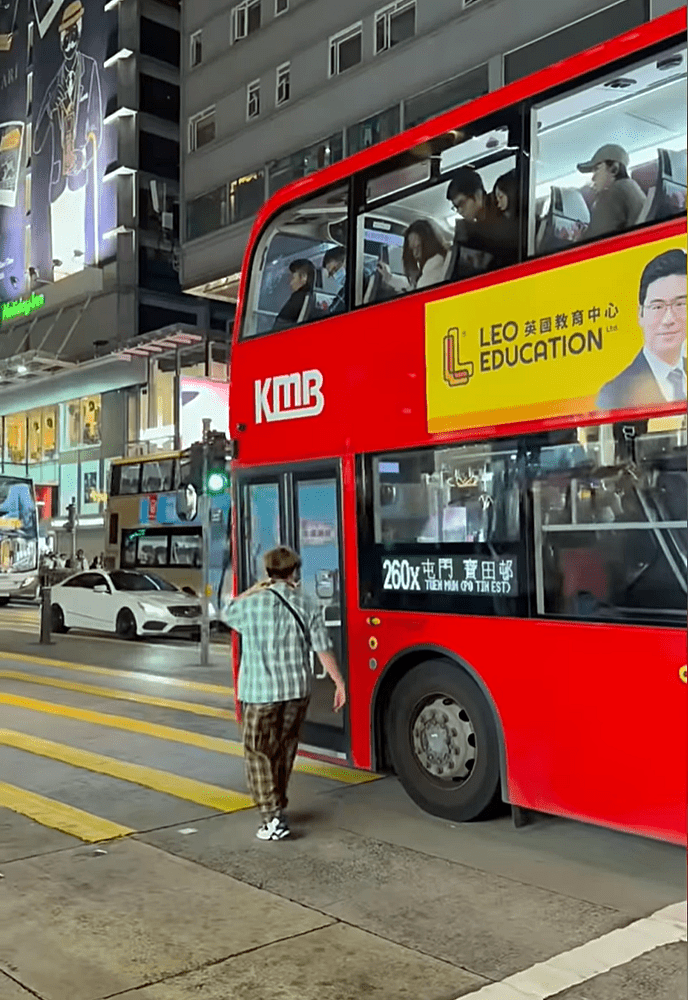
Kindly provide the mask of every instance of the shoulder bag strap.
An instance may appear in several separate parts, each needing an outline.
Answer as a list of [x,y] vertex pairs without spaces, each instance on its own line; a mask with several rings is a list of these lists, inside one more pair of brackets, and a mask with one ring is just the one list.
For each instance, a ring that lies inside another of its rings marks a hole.
[[306,645],[307,650],[310,650],[311,644],[306,627],[300,615],[294,608],[292,604],[276,590],[271,588],[267,588],[288,610],[297,623]]

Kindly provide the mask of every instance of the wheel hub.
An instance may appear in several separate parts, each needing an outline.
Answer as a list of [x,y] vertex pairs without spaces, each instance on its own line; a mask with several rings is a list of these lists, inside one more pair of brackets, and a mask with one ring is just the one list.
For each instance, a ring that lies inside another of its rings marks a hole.
[[434,777],[451,782],[467,780],[474,766],[477,754],[474,728],[466,711],[452,699],[445,696],[435,695],[422,708],[413,725],[412,736],[414,750],[418,763]]

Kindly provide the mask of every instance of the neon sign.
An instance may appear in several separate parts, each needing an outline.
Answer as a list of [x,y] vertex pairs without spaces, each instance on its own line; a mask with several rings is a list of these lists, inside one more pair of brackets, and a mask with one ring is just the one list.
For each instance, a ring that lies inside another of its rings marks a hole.
[[9,302],[2,303],[2,311],[1,316],[2,322],[19,316],[28,316],[44,306],[45,304],[45,299],[44,295],[32,294],[30,298]]

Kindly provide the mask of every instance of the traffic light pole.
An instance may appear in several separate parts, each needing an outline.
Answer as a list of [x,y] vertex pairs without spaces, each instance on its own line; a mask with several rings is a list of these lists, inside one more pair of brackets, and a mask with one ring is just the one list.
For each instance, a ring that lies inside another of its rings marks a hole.
[[208,472],[208,453],[211,419],[203,418],[203,490],[201,495],[202,511],[202,612],[201,635],[201,665],[205,666],[209,665],[210,639],[210,598],[212,594],[212,588],[210,582],[211,499],[207,486]]

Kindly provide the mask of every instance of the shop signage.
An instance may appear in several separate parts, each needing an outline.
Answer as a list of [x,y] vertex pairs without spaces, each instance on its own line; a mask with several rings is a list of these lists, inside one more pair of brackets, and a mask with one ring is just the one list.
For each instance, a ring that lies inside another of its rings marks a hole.
[[1,320],[5,321],[16,318],[18,316],[28,316],[40,309],[45,305],[45,296],[38,294],[32,294],[31,298],[2,303],[2,307]]

